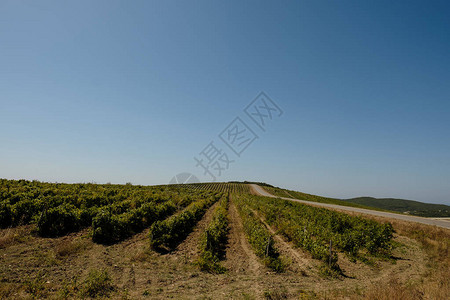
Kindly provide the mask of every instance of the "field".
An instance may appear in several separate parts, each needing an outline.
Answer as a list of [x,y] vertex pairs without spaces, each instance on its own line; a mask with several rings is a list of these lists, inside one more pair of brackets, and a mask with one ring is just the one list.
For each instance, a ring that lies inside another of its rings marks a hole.
[[[380,218],[372,218],[333,211],[280,199],[252,195],[249,185],[244,183],[209,183],[147,187],[130,185],[58,184],[24,181],[0,180],[0,298],[5,299],[24,299],[47,298],[60,299],[87,298],[148,299],[180,298],[185,299],[411,299],[444,299],[450,292],[450,268],[449,259],[450,231],[430,226]],[[267,190],[275,194],[274,189],[266,186]]]

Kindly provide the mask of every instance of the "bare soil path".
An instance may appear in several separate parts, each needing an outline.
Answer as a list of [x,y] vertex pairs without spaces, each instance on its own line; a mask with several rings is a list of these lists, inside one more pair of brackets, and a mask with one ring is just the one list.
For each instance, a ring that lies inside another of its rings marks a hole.
[[249,273],[255,274],[260,273],[262,267],[257,257],[251,249],[251,247],[244,233],[242,221],[234,204],[231,201],[229,208],[230,227],[228,244],[226,250],[226,259],[224,266],[233,273]]
[[194,229],[183,242],[179,245],[175,251],[169,255],[175,255],[180,256],[190,262],[194,262],[198,258],[199,250],[199,244],[198,244],[202,234],[212,219],[215,210],[220,202],[217,202],[211,206],[208,210],[200,221],[199,221]]
[[296,248],[289,243],[272,228],[258,212],[252,209],[256,216],[258,216],[268,230],[272,235],[276,243],[278,249],[284,257],[288,257],[292,259],[292,263],[294,263],[289,266],[296,272],[302,273],[304,277],[305,275],[311,275],[313,271],[318,264],[314,264],[312,259],[310,255],[300,249]]

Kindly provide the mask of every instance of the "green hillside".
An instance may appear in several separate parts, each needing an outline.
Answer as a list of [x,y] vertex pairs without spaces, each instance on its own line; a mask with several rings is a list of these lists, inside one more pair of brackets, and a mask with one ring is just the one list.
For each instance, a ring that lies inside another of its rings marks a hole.
[[441,204],[433,204],[410,200],[390,198],[359,197],[350,199],[341,199],[324,197],[280,188],[266,184],[256,183],[263,186],[267,191],[274,195],[282,197],[287,197],[309,201],[316,202],[340,205],[356,207],[370,209],[388,211],[426,217],[450,217],[450,206]]
[[450,206],[441,204],[433,204],[425,203],[417,201],[401,199],[389,198],[357,197],[359,198],[346,199],[345,201],[356,204],[387,210],[425,217],[450,217]]

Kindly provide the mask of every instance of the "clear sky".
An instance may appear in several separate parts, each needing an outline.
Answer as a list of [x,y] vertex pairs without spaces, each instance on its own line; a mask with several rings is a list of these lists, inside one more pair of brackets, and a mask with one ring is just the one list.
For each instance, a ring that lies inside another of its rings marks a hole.
[[[217,180],[253,180],[316,194],[341,198],[361,196],[398,197],[428,202],[450,204],[450,5],[448,1],[112,1],[31,1],[1,0],[0,6],[0,178],[33,179],[54,182],[77,182],[163,184],[180,172],[191,172],[204,182],[209,180],[194,160],[211,141],[234,161]],[[238,116],[259,137],[238,158],[217,136]],[[263,133],[242,111],[263,90],[284,111],[280,117],[274,117]]]

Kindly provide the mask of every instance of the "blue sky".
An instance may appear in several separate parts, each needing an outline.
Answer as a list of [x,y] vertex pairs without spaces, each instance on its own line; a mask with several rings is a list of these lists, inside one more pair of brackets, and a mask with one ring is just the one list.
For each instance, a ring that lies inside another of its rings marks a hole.
[[[41,181],[155,184],[167,183],[177,173],[191,172],[204,181],[210,180],[195,163],[194,159],[212,140],[235,161],[217,180],[254,180],[321,195],[345,198],[366,195],[381,197],[399,197],[429,202],[450,204],[450,23],[450,5],[445,1],[282,1],[38,1],[7,1],[0,1],[0,177],[14,179],[36,179]],[[260,137],[238,158],[218,139],[218,134],[238,115]],[[263,133],[242,111],[261,91],[265,91],[284,111],[281,117],[273,119]]]

